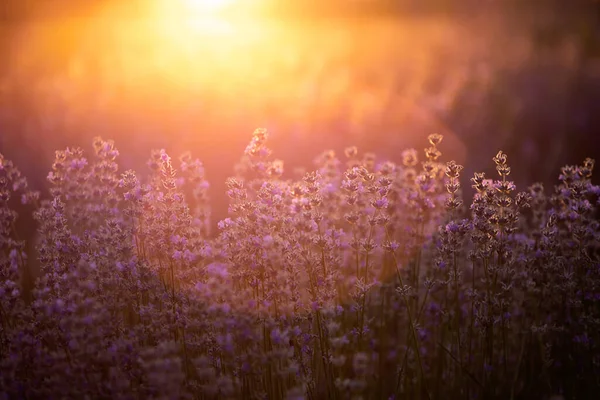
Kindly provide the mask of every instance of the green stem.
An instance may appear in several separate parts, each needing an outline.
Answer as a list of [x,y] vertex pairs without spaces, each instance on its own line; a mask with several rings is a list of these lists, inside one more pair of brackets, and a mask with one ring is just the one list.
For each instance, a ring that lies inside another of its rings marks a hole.
[[[431,399],[425,383],[425,379],[422,361],[415,327],[412,312],[410,306],[410,302],[403,290],[402,296],[407,310],[409,320],[410,330],[413,340],[415,352],[419,368],[420,378],[421,384],[424,385],[423,389],[426,395],[427,399]],[[397,258],[395,254],[396,253],[392,253],[395,261],[397,277],[402,288],[404,287],[403,279],[402,278],[398,266]],[[386,237],[389,242],[390,240],[389,233],[386,226]]]

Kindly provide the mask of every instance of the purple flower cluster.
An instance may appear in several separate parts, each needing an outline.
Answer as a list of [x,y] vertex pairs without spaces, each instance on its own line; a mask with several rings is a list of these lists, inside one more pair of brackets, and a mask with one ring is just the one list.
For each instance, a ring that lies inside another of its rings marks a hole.
[[[475,399],[540,398],[558,394],[568,398],[587,398],[600,388],[600,232],[598,217],[600,189],[591,182],[594,160],[563,168],[553,194],[547,194],[539,183],[517,194],[506,154],[500,151],[493,159],[499,177],[493,180],[478,172],[471,179],[475,193],[467,205],[460,178],[463,167],[454,162],[440,163],[442,135],[431,134],[421,163],[416,149],[406,150],[397,164],[349,146],[341,159],[331,150],[317,157],[314,169],[298,178],[286,178],[283,161],[272,159],[267,130],[257,129],[227,185],[229,216],[218,223],[218,233],[210,232],[209,188],[202,163],[186,153],[176,162],[163,150],[151,152],[147,174],[119,170],[114,142],[96,138],[92,160],[80,148],[58,151],[49,176],[50,198],[40,199],[10,161],[0,158],[0,398],[14,399],[253,399],[446,398]],[[28,266],[24,243],[15,234],[14,195],[32,208],[39,227],[35,254],[42,270],[28,294],[21,281]]]

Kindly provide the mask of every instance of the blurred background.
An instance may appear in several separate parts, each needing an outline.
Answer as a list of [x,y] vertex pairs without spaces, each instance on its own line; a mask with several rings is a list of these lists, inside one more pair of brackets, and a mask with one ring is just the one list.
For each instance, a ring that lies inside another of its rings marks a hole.
[[465,172],[494,171],[491,159],[500,148],[508,154],[515,181],[523,188],[535,181],[553,183],[562,165],[600,156],[600,5],[597,1],[507,0],[327,0],[159,0],[131,1],[3,0],[0,17],[0,151],[15,161],[36,188],[43,189],[56,149],[77,145],[90,150],[92,136],[115,139],[124,168],[142,169],[151,148],[165,148],[175,156],[188,149],[206,164],[216,220],[225,217],[224,184],[256,126],[270,128],[275,156],[285,161],[289,171],[296,166],[311,167],[312,160],[323,151],[357,145],[360,151],[374,151],[382,158],[399,161],[401,151],[407,147],[424,148],[428,133],[443,133],[444,160],[455,159],[466,166]]

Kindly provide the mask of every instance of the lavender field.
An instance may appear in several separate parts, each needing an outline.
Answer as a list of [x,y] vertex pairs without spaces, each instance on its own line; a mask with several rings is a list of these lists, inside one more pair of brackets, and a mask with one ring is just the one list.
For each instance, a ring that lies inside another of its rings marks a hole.
[[[592,159],[599,157],[597,104],[600,99],[600,62],[592,45],[600,34],[586,14],[538,8],[528,13],[500,5],[485,12],[449,12],[432,0],[436,13],[339,16],[334,5],[325,17],[211,18],[177,13],[176,2],[113,2],[83,15],[43,8],[23,25],[0,23],[0,195],[0,400],[25,399],[217,400],[238,399],[593,400],[600,394],[600,188]],[[137,5],[157,3],[162,7],[142,18]]]
[[[309,172],[292,179],[282,178],[284,163],[270,154],[267,130],[257,128],[228,183],[229,216],[218,223],[219,233],[208,235],[208,187],[202,163],[188,153],[175,160],[163,150],[153,152],[148,162],[149,173],[118,170],[118,151],[113,142],[95,138],[91,155],[76,147],[57,152],[49,177],[51,198],[41,200],[10,160],[1,158],[2,245],[0,301],[0,392],[3,398],[210,399],[476,398],[480,399],[545,398],[556,393],[571,399],[590,398],[599,388],[600,277],[598,203],[600,188],[592,183],[593,159],[563,168],[554,189],[536,184],[518,191],[511,180],[510,162],[501,150],[493,159],[497,176],[476,173],[471,179],[476,195],[464,200],[459,179],[463,167],[453,161],[443,162],[443,136],[430,134],[424,151],[405,150],[400,163],[380,160],[351,146],[341,155],[325,151]],[[14,235],[15,212],[9,207],[14,197],[33,208],[40,228],[37,254],[42,272],[28,296],[23,296],[21,286],[28,263],[23,241]]]

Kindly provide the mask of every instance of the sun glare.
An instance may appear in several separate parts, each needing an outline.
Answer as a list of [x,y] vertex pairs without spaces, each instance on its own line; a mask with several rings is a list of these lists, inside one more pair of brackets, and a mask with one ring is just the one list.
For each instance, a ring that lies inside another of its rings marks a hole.
[[236,0],[182,0],[183,6],[189,11],[195,13],[213,13],[223,11],[236,3]]
[[[257,51],[271,51],[281,45],[281,35],[273,35],[273,21],[260,13],[260,6],[266,3],[262,0],[154,0],[145,3],[135,18],[125,16],[118,10],[107,9],[102,16],[95,16],[97,26],[89,31],[105,32],[106,36],[114,38],[114,44],[104,46],[97,50],[107,54],[113,54],[118,60],[118,65],[111,69],[110,75],[116,80],[133,82],[142,87],[149,87],[166,92],[202,87],[204,91],[211,90],[223,90],[226,83],[240,80],[250,67],[245,60],[259,58]],[[277,46],[272,39],[277,37]],[[137,88],[130,93],[142,90]]]
[[157,0],[152,17],[158,29],[166,29],[170,32],[177,32],[183,37],[187,37],[191,40],[198,40],[198,35],[205,36],[217,36],[230,35],[237,30],[233,29],[240,24],[239,16],[244,14],[248,15],[248,6],[260,2],[247,2],[243,0],[181,0],[173,1]]

